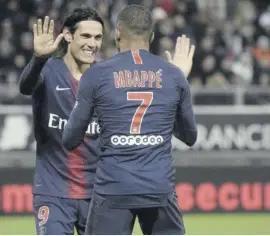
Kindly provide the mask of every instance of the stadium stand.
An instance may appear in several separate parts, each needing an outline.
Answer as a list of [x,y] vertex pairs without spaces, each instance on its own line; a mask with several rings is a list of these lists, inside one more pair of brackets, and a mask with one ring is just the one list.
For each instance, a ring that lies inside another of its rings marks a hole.
[[151,51],[161,56],[165,50],[172,50],[176,37],[184,33],[190,36],[197,46],[193,70],[189,79],[194,91],[194,103],[203,105],[208,104],[267,104],[270,100],[269,88],[270,84],[270,43],[269,39],[270,27],[270,6],[268,0],[244,0],[240,1],[228,0],[215,1],[211,0],[172,0],[144,1],[138,0],[100,1],[80,0],[76,1],[56,0],[26,0],[22,1],[16,0],[5,1],[1,0],[0,20],[1,24],[0,39],[0,100],[2,104],[30,104],[30,99],[20,96],[17,89],[18,77],[23,68],[32,56],[32,25],[37,17],[43,17],[47,14],[57,21],[56,28],[59,32],[62,20],[66,13],[75,7],[85,4],[95,7],[105,19],[107,30],[103,49],[99,56],[100,60],[105,59],[115,54],[114,37],[113,29],[117,14],[125,5],[134,3],[147,5],[152,11],[156,23],[155,27],[156,37],[151,46]]

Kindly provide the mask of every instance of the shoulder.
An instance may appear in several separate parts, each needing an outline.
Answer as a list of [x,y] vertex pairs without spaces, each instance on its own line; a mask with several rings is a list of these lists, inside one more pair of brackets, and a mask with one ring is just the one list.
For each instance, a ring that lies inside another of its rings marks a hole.
[[117,54],[105,60],[103,60],[98,62],[92,66],[91,67],[92,69],[95,65],[96,66],[102,70],[103,70],[107,68],[112,68],[110,67],[118,63],[119,59],[123,57],[122,56],[119,52],[119,54]]
[[114,67],[115,63],[114,57],[111,58],[106,60],[100,61],[90,66],[86,71],[83,76],[84,77],[93,78],[93,77],[97,79],[101,79],[103,74],[104,74],[113,67]]
[[178,75],[176,76],[182,75],[184,78],[184,75],[181,69],[173,64],[168,62],[168,61],[161,57],[159,57],[160,61],[164,64],[165,64],[168,69],[170,73],[173,73],[173,75]]
[[189,86],[187,79],[184,74],[182,70],[176,66],[170,63],[167,63],[170,65],[169,69],[170,67],[170,72],[174,77],[177,82],[177,84],[181,87],[185,87]]
[[181,87],[185,87],[188,86],[188,82],[182,70],[178,67],[173,64],[168,62],[168,61],[163,58],[159,56],[155,56],[154,54],[154,56],[159,63],[160,66],[164,73],[165,73],[169,75],[174,79],[176,84]]
[[163,57],[151,54],[152,58],[153,61],[154,59],[156,64],[157,63],[161,66],[167,70],[169,70],[167,71],[176,75],[182,74],[184,75],[181,69],[173,64],[168,62],[168,61],[163,58]]
[[42,70],[43,75],[52,75],[52,73],[50,72],[57,70],[58,67],[59,69],[59,60],[61,59],[56,59],[51,57],[51,58],[48,59],[44,66]]
[[96,87],[99,83],[100,79],[102,76],[102,69],[99,64],[101,62],[99,62],[92,65],[85,71],[80,80],[81,87],[89,86],[93,87],[92,86]]
[[90,76],[91,77],[99,74],[102,70],[100,64],[100,62],[96,63],[92,65],[87,69],[83,75],[82,79],[83,78],[85,78]]

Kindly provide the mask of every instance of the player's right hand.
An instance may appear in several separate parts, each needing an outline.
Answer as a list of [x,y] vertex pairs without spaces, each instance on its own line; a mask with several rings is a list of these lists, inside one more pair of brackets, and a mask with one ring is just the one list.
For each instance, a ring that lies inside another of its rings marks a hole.
[[37,23],[33,24],[34,44],[34,55],[37,57],[49,57],[57,48],[59,44],[63,37],[62,33],[58,35],[58,36],[54,41],[54,21],[50,20],[48,16],[47,15],[44,19],[44,23],[42,25],[42,20],[38,18]]
[[177,40],[175,48],[174,56],[172,57],[171,53],[167,51],[166,50],[165,55],[168,61],[181,69],[186,77],[187,78],[190,73],[192,66],[193,62],[193,58],[195,50],[195,46],[193,45],[190,46],[190,40],[186,35],[182,35],[182,36],[177,38]]

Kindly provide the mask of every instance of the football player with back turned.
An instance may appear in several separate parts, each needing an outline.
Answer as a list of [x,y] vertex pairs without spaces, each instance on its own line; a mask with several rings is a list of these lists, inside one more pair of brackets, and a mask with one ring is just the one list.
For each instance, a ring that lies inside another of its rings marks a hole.
[[92,118],[94,110],[97,114],[101,128],[100,141],[100,158],[97,169],[93,197],[91,203],[85,234],[131,234],[137,215],[144,234],[185,234],[185,229],[175,193],[175,172],[171,150],[171,142],[172,134],[191,147],[196,142],[197,132],[192,105],[190,90],[187,77],[191,69],[195,47],[190,45],[190,40],[185,36],[178,38],[174,58],[167,52],[169,63],[160,57],[154,55],[149,52],[149,45],[153,38],[153,25],[151,13],[144,6],[131,5],[122,10],[118,17],[115,33],[116,42],[120,53],[105,61],[96,64],[85,72],[80,82],[77,100],[63,133],[63,144],[67,149],[72,150],[82,142],[89,122]]

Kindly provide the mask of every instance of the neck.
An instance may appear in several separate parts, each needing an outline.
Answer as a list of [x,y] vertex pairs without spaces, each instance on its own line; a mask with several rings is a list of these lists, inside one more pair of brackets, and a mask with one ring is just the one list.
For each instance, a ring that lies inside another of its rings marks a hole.
[[134,38],[131,42],[131,40],[121,39],[121,41],[119,45],[120,49],[120,52],[136,49],[143,49],[149,51],[149,43],[144,41],[138,40],[136,41]]
[[78,63],[72,55],[68,52],[67,52],[63,59],[70,71],[72,75],[76,80],[80,80],[80,79],[82,75],[90,66],[90,64],[82,64]]

